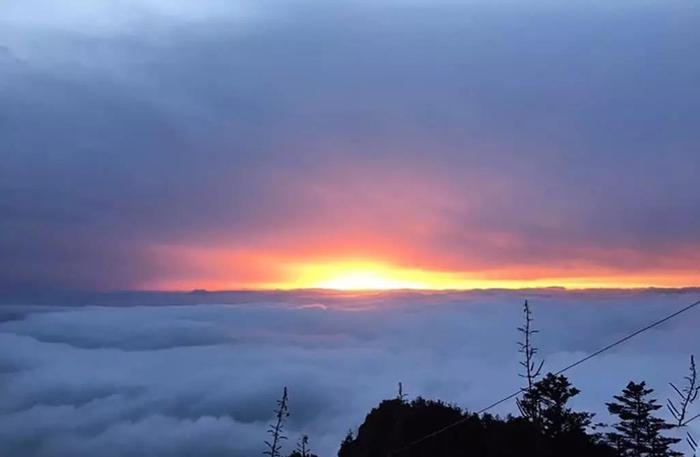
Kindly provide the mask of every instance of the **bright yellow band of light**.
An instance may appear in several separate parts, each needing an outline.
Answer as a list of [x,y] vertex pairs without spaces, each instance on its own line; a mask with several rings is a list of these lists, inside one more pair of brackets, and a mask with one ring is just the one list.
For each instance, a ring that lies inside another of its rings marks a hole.
[[276,286],[283,288],[321,288],[347,290],[378,290],[401,289],[425,289],[449,287],[450,281],[449,275],[426,271],[396,268],[383,264],[367,262],[344,262],[346,263],[326,264],[298,265],[294,270],[294,280]]
[[517,289],[522,288],[560,286],[571,288],[630,288],[655,286],[664,287],[681,287],[693,285],[693,279],[681,276],[667,277],[651,277],[647,276],[627,277],[623,281],[618,277],[601,276],[573,277],[546,277],[517,279],[489,277],[483,273],[447,272],[412,269],[393,266],[388,264],[365,261],[342,262],[313,264],[295,264],[289,266],[289,279],[281,282],[260,284],[261,289],[296,289],[311,288],[349,290],[390,290],[394,289],[447,290],[495,288]]
[[203,288],[210,290],[330,289],[347,290],[384,290],[397,289],[456,290],[496,288],[503,289],[537,288],[559,286],[574,289],[599,288],[621,288],[625,289],[653,287],[671,288],[699,286],[700,282],[696,269],[663,267],[628,271],[595,265],[542,266],[538,265],[499,265],[488,268],[472,265],[458,271],[432,268],[428,265],[421,268],[404,266],[384,259],[358,258],[318,258],[300,261],[287,257],[235,252],[216,249],[201,249],[161,246],[151,252],[169,265],[178,264],[187,266],[189,274],[143,283],[139,288],[153,290],[189,290]]

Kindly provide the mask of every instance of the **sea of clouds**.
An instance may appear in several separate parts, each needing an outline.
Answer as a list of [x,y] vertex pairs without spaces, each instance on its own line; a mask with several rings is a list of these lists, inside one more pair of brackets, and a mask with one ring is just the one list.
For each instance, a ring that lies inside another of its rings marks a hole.
[[[382,399],[394,397],[400,380],[409,396],[439,398],[475,411],[519,387],[517,341],[523,299],[529,299],[535,314],[537,341],[547,370],[555,370],[656,319],[700,298],[700,290],[567,292],[562,290],[533,290],[527,291],[425,292],[351,295],[322,292],[255,294],[134,295],[94,299],[94,304],[64,305],[0,305],[0,455],[30,457],[139,456],[260,456],[276,400],[287,385],[290,399],[287,452],[302,433],[309,434],[312,448],[323,457],[335,455],[342,436],[362,423],[365,414]],[[669,381],[682,381],[690,353],[700,354],[700,308],[652,330],[568,373],[582,392],[574,406],[594,411],[605,421],[604,404],[630,380],[647,380],[662,401],[670,394]],[[510,401],[494,411],[503,414],[516,411]],[[700,436],[699,420],[694,431]]]

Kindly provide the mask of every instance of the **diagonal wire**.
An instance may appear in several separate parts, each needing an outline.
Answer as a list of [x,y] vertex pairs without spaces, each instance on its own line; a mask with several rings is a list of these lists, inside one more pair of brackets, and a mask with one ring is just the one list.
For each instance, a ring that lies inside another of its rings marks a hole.
[[[651,323],[611,343],[588,355],[570,364],[556,372],[555,375],[561,374],[588,361],[589,360],[625,342],[686,312],[700,305],[700,300],[699,300],[677,311]],[[465,417],[408,443],[402,447],[389,453],[389,457],[398,455],[412,447],[438,435],[467,421],[470,417]],[[475,412],[476,415],[481,414],[503,403],[516,397],[528,389],[522,388],[517,391],[502,398]],[[690,420],[695,419],[700,416],[696,416]]]

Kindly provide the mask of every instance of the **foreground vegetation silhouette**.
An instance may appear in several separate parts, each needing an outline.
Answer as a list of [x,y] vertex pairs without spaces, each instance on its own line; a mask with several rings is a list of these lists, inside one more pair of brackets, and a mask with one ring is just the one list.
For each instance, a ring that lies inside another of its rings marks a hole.
[[[574,456],[606,457],[615,455],[613,449],[600,442],[594,437],[577,430],[564,432],[550,437],[536,424],[524,418],[509,417],[502,419],[488,415],[481,416],[464,412],[458,407],[441,402],[419,398],[410,402],[395,400],[384,401],[368,415],[365,421],[359,428],[357,437],[342,442],[338,457],[371,457],[404,456],[408,457],[489,456]],[[404,449],[405,444],[459,420],[460,424],[434,437]]]
[[[681,436],[685,434],[689,455],[696,457],[697,441],[687,429],[688,423],[700,416],[691,414],[691,409],[700,392],[694,358],[690,357],[690,374],[685,377],[686,385],[680,388],[670,384],[679,397],[666,401],[672,420],[668,422],[658,415],[662,407],[652,395],[654,391],[643,382],[631,382],[605,406],[615,422],[609,424],[593,423],[594,413],[573,410],[568,403],[581,392],[564,375],[551,373],[541,376],[544,360],[536,360],[537,349],[534,345],[534,337],[538,332],[533,325],[533,314],[527,301],[523,308],[524,324],[517,329],[521,335],[518,352],[522,355],[523,377],[526,383],[516,401],[520,415],[503,417],[468,412],[455,405],[419,397],[409,402],[400,382],[396,398],[383,401],[368,414],[355,435],[351,429],[340,445],[337,457],[662,457],[678,457],[684,455],[672,447],[682,440],[668,434],[672,430]],[[275,411],[276,420],[268,429],[273,441],[266,442],[268,457],[282,457],[280,442],[286,438],[283,432],[287,411],[287,388]],[[303,434],[296,449],[287,457],[318,457],[309,451],[309,437]]]
[[[452,404],[419,398],[409,402],[399,398],[384,401],[369,413],[355,436],[350,433],[341,444],[338,457],[455,457],[462,456],[501,457],[551,456],[590,457],[675,457],[683,454],[670,449],[679,439],[665,436],[664,432],[674,427],[653,414],[661,407],[649,396],[653,391],[641,383],[630,382],[620,395],[614,397],[615,401],[608,404],[608,410],[618,421],[610,427],[615,431],[603,434],[596,431],[604,424],[592,424],[593,413],[572,410],[567,403],[580,392],[564,376],[549,373],[523,396],[522,403],[538,411],[537,419],[511,416],[501,418],[487,414],[481,415],[466,412]],[[454,423],[458,424],[422,441],[418,440]]]

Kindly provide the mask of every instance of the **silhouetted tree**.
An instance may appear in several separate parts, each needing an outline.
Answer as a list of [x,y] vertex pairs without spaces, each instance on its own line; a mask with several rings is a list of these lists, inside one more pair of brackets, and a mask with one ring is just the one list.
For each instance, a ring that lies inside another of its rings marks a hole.
[[300,440],[298,444],[297,450],[301,455],[301,457],[309,457],[310,450],[308,444],[308,437],[307,435],[303,435]]
[[523,353],[523,360],[519,362],[525,371],[518,376],[525,378],[527,383],[526,392],[529,393],[529,401],[525,405],[521,400],[517,400],[517,404],[523,416],[531,420],[537,420],[539,413],[539,405],[533,393],[533,387],[542,370],[544,360],[537,363],[535,359],[538,350],[533,343],[533,336],[540,331],[532,327],[533,318],[532,313],[527,300],[526,300],[523,307],[524,319],[524,325],[516,329],[522,334],[522,339],[518,342],[519,348],[518,352]]
[[667,399],[667,406],[675,421],[675,425],[679,427],[683,426],[687,424],[688,409],[697,398],[700,391],[700,387],[697,383],[697,374],[696,367],[693,355],[690,355],[690,363],[689,374],[685,376],[686,384],[682,390],[676,387],[673,383],[669,383],[678,396],[678,405],[671,399]]
[[693,453],[693,457],[695,457],[697,453],[698,445],[698,444],[694,437],[688,432],[686,434],[686,438],[687,442]]
[[620,456],[627,457],[671,457],[680,456],[681,454],[670,449],[671,445],[677,443],[679,439],[663,436],[662,432],[673,427],[662,419],[656,417],[652,414],[662,407],[653,399],[647,398],[654,390],[646,387],[645,382],[638,383],[630,382],[619,396],[614,396],[615,402],[607,403],[608,411],[619,418],[618,423],[614,425],[615,432],[608,433],[608,442],[617,449]]
[[302,435],[297,444],[297,449],[287,457],[317,457],[315,454],[311,453],[308,441],[308,435]]
[[268,448],[268,449],[262,453],[271,457],[281,457],[281,441],[288,439],[284,434],[284,424],[286,419],[289,415],[288,408],[288,398],[287,387],[284,386],[282,398],[277,401],[277,407],[274,411],[276,419],[274,423],[269,425],[268,434],[272,435],[271,441],[264,441]]
[[532,388],[525,393],[520,403],[522,408],[527,411],[538,410],[538,425],[546,437],[554,438],[566,433],[571,434],[584,434],[594,414],[586,412],[575,412],[566,406],[568,401],[580,393],[579,389],[573,387],[565,376],[548,373],[543,379],[533,384]]
[[296,450],[291,453],[288,457],[318,457],[316,454],[311,453],[307,453],[305,456],[302,454],[297,450]]
[[350,455],[353,444],[355,439],[352,429],[350,429],[341,443],[340,448],[338,454],[339,457],[343,457],[349,455]]
[[[687,382],[681,390],[672,383],[669,384],[677,394],[677,403],[669,398],[667,401],[667,407],[675,421],[674,426],[679,428],[684,427],[690,422],[700,417],[700,413],[689,418],[687,417],[690,413],[689,409],[697,398],[700,391],[700,386],[698,385],[697,372],[694,357],[692,354],[690,357],[689,374],[683,378]],[[695,456],[697,450],[698,444],[691,432],[686,429],[686,441]]]
[[406,398],[407,397],[404,393],[403,390],[403,386],[402,382],[399,382],[398,385],[398,390],[397,399],[403,402]]

